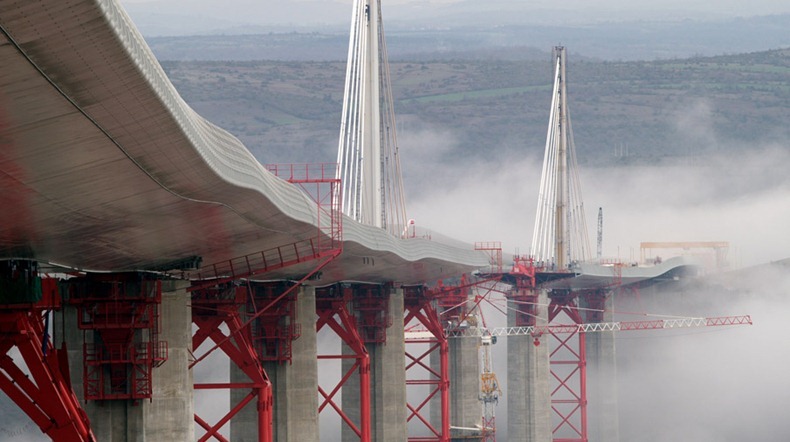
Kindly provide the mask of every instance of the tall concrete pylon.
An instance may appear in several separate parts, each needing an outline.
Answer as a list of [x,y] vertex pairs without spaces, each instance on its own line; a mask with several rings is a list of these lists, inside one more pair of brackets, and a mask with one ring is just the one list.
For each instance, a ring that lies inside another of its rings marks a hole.
[[400,168],[390,77],[380,4],[379,0],[355,0],[352,15],[345,87],[338,151],[338,176],[342,184],[342,211],[356,221],[382,228],[397,236],[404,236],[407,223],[403,187]]

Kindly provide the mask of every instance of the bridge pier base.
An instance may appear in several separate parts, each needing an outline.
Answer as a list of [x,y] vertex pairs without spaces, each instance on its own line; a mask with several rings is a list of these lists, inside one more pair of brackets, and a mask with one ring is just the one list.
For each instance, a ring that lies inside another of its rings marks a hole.
[[[367,321],[368,326],[359,331],[364,340],[368,336],[365,346],[370,358],[370,397],[371,441],[383,441],[406,440],[408,436],[406,421],[406,383],[404,325],[401,319],[404,314],[404,299],[403,290],[382,287],[382,300],[386,305],[387,314],[384,322],[379,320],[376,325],[371,321]],[[357,419],[359,415],[359,382],[345,385],[342,403],[343,410]],[[343,427],[343,441],[356,441],[360,439],[349,427]],[[357,301],[355,314],[359,323],[366,323]],[[344,360],[344,371],[349,369],[353,361]],[[348,347],[344,345],[344,352],[351,352]],[[377,332],[373,332],[373,327],[377,328]],[[390,320],[397,317],[400,320]],[[378,334],[379,338],[372,338]]]
[[[479,399],[480,393],[479,338],[456,337],[448,339],[449,353],[450,422],[451,427],[450,434],[450,441],[457,441],[468,440],[473,437],[481,438],[482,418],[482,412],[481,403]],[[434,369],[439,369],[437,364]]]
[[[160,313],[163,319],[159,334],[160,339],[168,344],[168,359],[152,371],[152,395],[150,400],[120,400],[86,401],[83,405],[97,440],[112,442],[143,442],[149,440],[194,440],[192,373],[188,366],[191,349],[191,309],[185,281],[164,281]],[[69,350],[69,363],[73,389],[81,401],[84,401],[84,385],[83,340],[91,340],[92,333],[84,334],[78,327],[78,308],[67,304],[63,306],[63,314],[55,314],[54,331],[63,333]]]
[[[613,331],[586,334],[587,384],[588,412],[588,432],[589,442],[619,442],[619,427],[615,336]],[[592,309],[587,311],[586,323],[613,322],[613,297],[611,293],[601,292],[595,292],[580,298],[581,307]]]
[[371,376],[372,436],[374,441],[405,441],[407,437],[406,414],[406,387],[404,325],[402,320],[404,313],[404,303],[403,290],[399,288],[391,291],[389,295],[389,312],[392,318],[398,318],[386,330],[386,343],[375,343],[367,344],[368,351],[371,356]]
[[[507,341],[508,363],[508,391],[507,395],[508,415],[508,439],[529,442],[548,442],[552,441],[551,398],[549,383],[550,372],[549,357],[549,343],[548,336],[535,337],[527,335],[523,336],[510,336]],[[520,294],[509,299],[508,326],[531,325],[520,322],[518,311],[525,311],[531,305],[524,305],[522,301],[530,302],[536,317],[530,317],[534,322],[536,318],[539,324],[546,324],[548,320],[548,295],[541,290],[538,295]]]

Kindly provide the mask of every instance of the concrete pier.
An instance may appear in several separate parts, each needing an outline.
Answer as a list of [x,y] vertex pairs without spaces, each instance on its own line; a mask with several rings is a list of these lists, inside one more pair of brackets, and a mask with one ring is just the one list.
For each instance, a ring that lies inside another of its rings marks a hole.
[[[365,344],[370,358],[371,436],[372,441],[405,441],[408,437],[406,422],[407,413],[406,402],[405,348],[403,319],[404,315],[404,297],[402,289],[393,289],[389,294],[389,312],[393,324],[386,329],[386,343],[381,344],[373,343]],[[342,399],[343,409],[356,423],[359,418],[359,382],[353,377],[351,382],[343,387]],[[351,441],[360,439],[345,425],[343,431],[343,441]],[[353,360],[345,360],[343,366],[345,371],[353,364]],[[344,353],[347,351],[344,345]]]
[[479,338],[465,338],[452,338],[448,340],[449,348],[450,408],[451,440],[467,440],[471,437],[480,436],[480,430],[467,430],[482,427],[482,407],[479,399],[480,391],[480,372],[478,348]]
[[[537,442],[548,442],[552,441],[551,420],[551,401],[549,385],[550,372],[549,359],[549,336],[539,337],[539,345],[535,345],[533,336],[511,336],[507,338],[508,362],[508,388],[507,392],[508,420],[508,439],[514,441]],[[538,324],[546,324],[548,316],[547,309],[548,298],[545,292],[541,292],[537,302]],[[515,310],[524,308],[508,300],[509,307],[508,318],[508,326],[515,326]]]
[[[586,335],[587,381],[588,413],[588,437],[590,442],[619,442],[619,427],[615,336],[613,331],[590,333]],[[599,322],[613,322],[613,298],[610,294],[603,302],[604,312]],[[587,307],[583,303],[581,307]]]
[[[191,330],[191,310],[185,281],[163,281],[162,303],[159,308],[160,317],[168,318],[162,322],[159,340],[168,342],[168,359],[159,367],[152,369],[152,401],[144,400],[137,403],[130,400],[89,401],[83,404],[97,440],[104,442],[133,442],[194,440],[194,417],[192,381],[192,374],[188,367],[192,341]],[[77,308],[66,305],[61,314],[55,315],[54,328],[58,344],[64,336],[68,347],[69,363],[73,388],[79,399],[84,401],[83,372],[83,331],[77,327]],[[93,333],[85,333],[85,339],[92,341]],[[56,335],[65,332],[65,336]]]
[[168,343],[168,360],[153,371],[153,398],[151,402],[142,402],[145,413],[145,441],[183,441],[195,439],[194,424],[193,376],[189,366],[192,347],[192,316],[190,304],[190,295],[186,290],[189,284],[185,281],[164,281],[160,314],[163,319],[159,338]]
[[366,346],[371,358],[371,400],[372,436],[374,441],[398,441],[407,439],[406,414],[406,384],[404,328],[403,320],[404,314],[404,297],[402,289],[394,289],[389,295],[389,311],[392,318],[392,325],[386,329],[386,343]]
[[[292,359],[290,363],[267,362],[263,364],[273,386],[273,436],[275,441],[286,442],[315,442],[319,440],[318,412],[317,351],[316,331],[315,288],[303,285],[298,290],[296,302],[296,320],[301,326],[301,336],[292,343]],[[258,438],[256,403],[252,401],[231,420],[230,440],[237,442],[257,442]],[[231,382],[249,382],[248,378],[235,364],[231,363]],[[231,390],[231,400],[233,404],[237,403],[249,392],[245,390]]]

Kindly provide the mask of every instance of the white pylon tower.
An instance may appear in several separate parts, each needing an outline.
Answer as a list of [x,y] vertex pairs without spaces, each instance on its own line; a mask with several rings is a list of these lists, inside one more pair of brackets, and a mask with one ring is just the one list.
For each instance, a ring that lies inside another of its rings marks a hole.
[[580,184],[570,116],[567,104],[566,69],[566,47],[558,46],[553,49],[553,58],[556,63],[550,115],[546,141],[539,196],[530,254],[539,262],[552,263],[559,269],[565,269],[571,262],[590,260],[590,249]]
[[379,0],[354,0],[350,36],[346,79],[338,153],[338,176],[342,184],[342,210],[346,215],[362,223],[382,228],[398,236],[405,235],[407,224],[404,195],[397,141],[388,61]]

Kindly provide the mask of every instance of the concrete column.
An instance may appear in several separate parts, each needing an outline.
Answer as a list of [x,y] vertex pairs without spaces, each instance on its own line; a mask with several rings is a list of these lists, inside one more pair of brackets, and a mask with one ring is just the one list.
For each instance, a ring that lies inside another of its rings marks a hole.
[[[402,320],[404,313],[403,289],[394,289],[389,295],[389,314],[393,318],[392,325],[386,329],[386,344],[368,343],[366,347],[370,358],[371,436],[373,441],[404,441],[408,438],[407,421],[404,325]],[[359,388],[358,377],[354,376],[342,389],[342,406],[344,411],[355,422],[359,422]],[[360,439],[345,425],[343,431],[343,441],[352,441]],[[350,359],[343,362],[344,370],[348,370],[354,361]],[[344,344],[344,355],[352,352]]]
[[[608,332],[590,333],[586,334],[587,381],[588,411],[588,436],[590,442],[619,442],[619,423],[617,393],[617,380],[615,336],[613,331]],[[613,298],[610,294],[606,299],[604,315],[601,322],[613,322]]]
[[403,322],[404,310],[403,289],[395,289],[389,295],[389,311],[392,319],[392,325],[386,329],[386,344],[368,344],[367,348],[371,358],[371,399],[372,437],[374,441],[403,441],[407,440],[406,413],[406,387],[404,326]]
[[[302,286],[298,291],[296,302],[296,321],[301,327],[301,336],[292,342],[292,359],[290,363],[267,362],[263,364],[267,374],[273,385],[273,435],[275,441],[286,442],[315,442],[319,440],[317,357],[315,291],[314,287]],[[231,439],[235,442],[257,442],[258,438],[256,405],[253,401],[231,420]],[[248,378],[235,364],[231,363],[231,382],[249,382]],[[231,390],[232,404],[238,403],[249,391],[246,390]]]
[[[343,386],[340,392],[341,398],[341,408],[343,412],[353,423],[359,427],[361,426],[360,415],[360,387],[359,372],[356,368],[354,372]],[[350,370],[356,361],[353,357],[355,353],[350,347],[341,341],[341,354],[349,357],[341,361],[342,374],[346,373]],[[341,438],[342,442],[358,442],[360,439],[352,429],[345,423],[341,421]],[[331,437],[324,440],[333,440]]]
[[291,364],[281,364],[276,371],[274,396],[275,440],[293,442],[315,442],[319,441],[318,392],[316,322],[316,311],[315,288],[305,286],[300,289],[297,301],[297,320],[301,327],[301,336],[293,342],[293,351]]
[[450,409],[450,425],[457,428],[451,430],[451,440],[469,440],[469,437],[481,435],[479,430],[464,430],[460,428],[479,428],[482,424],[482,407],[479,399],[480,389],[480,372],[478,348],[479,338],[450,338],[449,345]]
[[[189,296],[186,290],[187,283],[180,281],[164,281],[162,303],[159,308],[162,326],[159,338],[169,344],[168,361],[153,370],[153,396],[151,401],[142,401],[137,404],[127,400],[91,401],[83,404],[97,439],[104,442],[130,442],[194,440],[194,416],[192,388],[192,374],[188,367],[188,358],[191,348],[191,309],[189,305]],[[69,363],[73,388],[79,399],[84,400],[83,379],[83,332],[77,328],[77,308],[64,306],[63,311],[55,315],[54,328],[57,345],[65,338],[68,348]],[[84,339],[92,343],[93,333],[87,332]]]
[[[552,441],[551,420],[551,401],[549,383],[550,372],[549,361],[549,336],[540,337],[540,345],[535,345],[531,336],[509,336],[507,340],[508,364],[508,388],[506,393],[508,410],[508,439],[514,441],[537,442],[548,442]],[[538,301],[538,324],[547,324],[548,315],[547,310],[548,298],[546,292],[541,292]],[[508,326],[515,326],[515,317],[514,310],[524,308],[509,301]]]
[[193,375],[189,367],[192,345],[192,317],[190,303],[190,295],[186,290],[189,284],[184,281],[164,281],[160,314],[162,326],[159,339],[168,342],[168,360],[153,371],[153,400],[149,403],[143,402],[145,425],[145,441],[186,441],[195,439],[194,424]]

